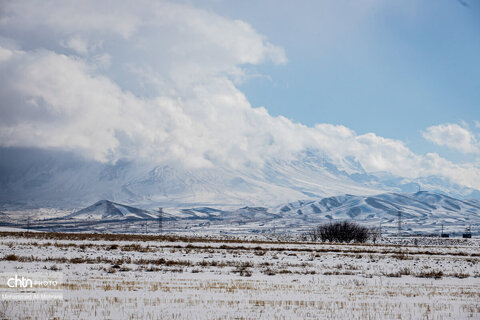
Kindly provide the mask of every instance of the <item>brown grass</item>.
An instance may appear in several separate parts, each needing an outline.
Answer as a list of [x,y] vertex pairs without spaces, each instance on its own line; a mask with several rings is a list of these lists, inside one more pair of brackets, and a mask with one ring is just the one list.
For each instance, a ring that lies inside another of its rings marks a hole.
[[439,270],[434,270],[430,271],[426,271],[415,274],[416,277],[425,278],[431,278],[440,279],[444,276],[443,271]]

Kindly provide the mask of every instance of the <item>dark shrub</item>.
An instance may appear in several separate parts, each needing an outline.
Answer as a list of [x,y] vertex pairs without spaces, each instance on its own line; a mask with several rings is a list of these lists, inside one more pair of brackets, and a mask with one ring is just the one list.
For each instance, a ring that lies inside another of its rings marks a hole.
[[5,260],[10,261],[16,261],[20,258],[14,254],[8,254],[10,255],[6,255],[4,258]]
[[312,234],[313,234],[322,241],[337,242],[355,242],[362,243],[367,241],[369,237],[369,229],[356,223],[344,221],[345,222],[333,222],[321,225],[320,224]]

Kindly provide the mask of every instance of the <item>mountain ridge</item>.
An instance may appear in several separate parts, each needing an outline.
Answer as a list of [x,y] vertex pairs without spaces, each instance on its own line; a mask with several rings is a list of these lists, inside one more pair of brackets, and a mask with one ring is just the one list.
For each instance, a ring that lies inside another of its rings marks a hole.
[[[226,230],[236,225],[243,225],[248,224],[247,231],[254,232],[261,228],[268,230],[277,227],[286,230],[298,230],[308,228],[325,222],[350,220],[370,226],[377,226],[381,225],[395,231],[400,217],[404,232],[410,233],[415,232],[425,233],[437,231],[443,225],[450,230],[459,233],[466,227],[470,225],[480,225],[480,200],[463,200],[432,192],[421,191],[414,193],[407,194],[395,193],[384,193],[372,196],[345,195],[328,197],[317,200],[300,200],[281,204],[271,207],[251,207],[247,206],[238,208],[222,209],[211,207],[198,207],[178,209],[167,207],[162,215],[167,221],[196,221],[200,225],[223,225]],[[120,205],[129,210],[130,219],[145,220],[157,219],[159,214],[128,206],[102,200],[73,214],[65,216],[63,220],[85,219],[102,221],[128,219],[124,212],[114,213],[112,206],[117,209]],[[97,217],[90,217],[92,213]]]

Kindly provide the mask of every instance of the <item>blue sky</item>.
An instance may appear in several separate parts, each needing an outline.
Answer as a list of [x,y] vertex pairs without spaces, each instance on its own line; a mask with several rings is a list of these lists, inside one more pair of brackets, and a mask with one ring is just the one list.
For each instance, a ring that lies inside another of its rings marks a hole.
[[270,76],[253,78],[239,86],[248,97],[253,106],[265,106],[272,115],[282,115],[310,126],[316,123],[329,123],[345,125],[360,134],[370,132],[386,137],[403,140],[414,152],[439,152],[446,157],[459,161],[470,161],[472,156],[450,151],[446,148],[438,147],[422,138],[421,131],[428,127],[442,123],[459,123],[464,120],[471,128],[475,128],[473,120],[480,120],[480,2],[466,1],[468,7],[455,0],[423,1],[209,1],[196,4],[235,19],[241,19],[249,23],[272,42],[284,48],[289,62],[281,66],[270,64],[255,66],[251,72]]

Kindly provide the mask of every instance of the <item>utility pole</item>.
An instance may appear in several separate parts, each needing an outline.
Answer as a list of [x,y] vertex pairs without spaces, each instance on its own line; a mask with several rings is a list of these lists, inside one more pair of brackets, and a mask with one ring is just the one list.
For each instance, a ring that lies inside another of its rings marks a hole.
[[30,216],[28,216],[27,219],[27,230],[30,231]]
[[398,234],[400,237],[401,231],[401,211],[398,211]]
[[145,224],[145,234],[149,233],[148,232],[147,225],[148,225],[146,221]]
[[381,239],[382,233],[382,223],[380,220],[379,232],[379,236]]
[[159,214],[158,217],[158,226],[160,234],[162,234],[163,228],[163,220],[162,222],[163,216],[163,208],[159,208],[158,213]]

